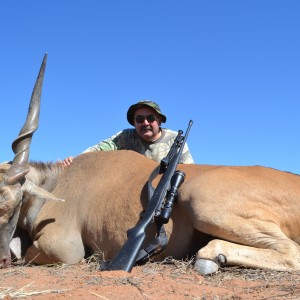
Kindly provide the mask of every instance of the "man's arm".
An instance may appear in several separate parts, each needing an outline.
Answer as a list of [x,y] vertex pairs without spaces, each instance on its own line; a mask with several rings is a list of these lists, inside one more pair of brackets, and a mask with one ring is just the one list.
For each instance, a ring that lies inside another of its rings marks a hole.
[[105,151],[118,150],[120,149],[119,142],[120,137],[123,133],[123,131],[121,131],[107,139],[101,141],[97,144],[90,147],[83,151],[83,153],[91,152],[96,151]]

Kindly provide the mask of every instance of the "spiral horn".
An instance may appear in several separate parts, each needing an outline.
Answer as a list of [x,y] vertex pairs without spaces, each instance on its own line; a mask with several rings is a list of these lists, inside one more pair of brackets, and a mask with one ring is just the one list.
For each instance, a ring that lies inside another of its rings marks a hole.
[[24,164],[28,163],[30,146],[33,134],[37,130],[38,126],[39,119],[40,105],[40,101],[41,97],[43,80],[45,71],[47,56],[47,52],[44,56],[36,82],[32,93],[28,111],[26,121],[17,138],[13,141],[12,145],[12,149],[15,155],[12,165]]

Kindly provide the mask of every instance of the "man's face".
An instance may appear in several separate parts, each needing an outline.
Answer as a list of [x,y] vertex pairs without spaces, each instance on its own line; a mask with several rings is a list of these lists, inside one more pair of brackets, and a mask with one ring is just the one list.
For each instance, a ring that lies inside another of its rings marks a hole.
[[160,136],[161,134],[160,127],[161,123],[161,119],[160,115],[156,113],[156,111],[150,108],[141,108],[137,110],[136,111],[134,115],[134,125],[138,135],[144,140],[149,142],[157,140]]

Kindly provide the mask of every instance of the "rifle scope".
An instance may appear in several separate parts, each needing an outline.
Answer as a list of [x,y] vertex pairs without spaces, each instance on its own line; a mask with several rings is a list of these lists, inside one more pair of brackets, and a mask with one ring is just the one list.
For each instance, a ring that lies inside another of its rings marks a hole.
[[168,223],[172,210],[174,203],[176,200],[178,192],[178,190],[180,186],[184,181],[185,177],[185,173],[179,170],[177,170],[174,174],[171,179],[171,186],[169,191],[167,197],[166,201],[159,217],[162,223],[164,224]]

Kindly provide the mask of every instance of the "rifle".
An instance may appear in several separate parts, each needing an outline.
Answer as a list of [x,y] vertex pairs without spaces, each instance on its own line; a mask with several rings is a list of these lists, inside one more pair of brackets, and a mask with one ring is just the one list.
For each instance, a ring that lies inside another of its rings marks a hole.
[[[127,236],[128,238],[126,242],[115,257],[106,265],[101,265],[99,270],[122,270],[130,272],[135,264],[140,250],[146,237],[146,230],[152,222],[154,218],[161,215],[157,212],[162,211],[161,217],[163,223],[167,223],[169,219],[173,203],[176,196],[178,187],[184,181],[184,176],[182,172],[179,173],[175,171],[179,163],[180,158],[188,135],[193,122],[190,120],[186,133],[184,137],[182,135],[183,131],[179,130],[178,134],[166,158],[161,161],[160,170],[163,174],[151,198],[141,221],[134,227],[127,231]],[[163,203],[169,188],[170,184],[172,185],[166,205],[164,207]],[[172,180],[173,175],[177,175]],[[180,174],[180,175],[173,174],[175,173]]]

